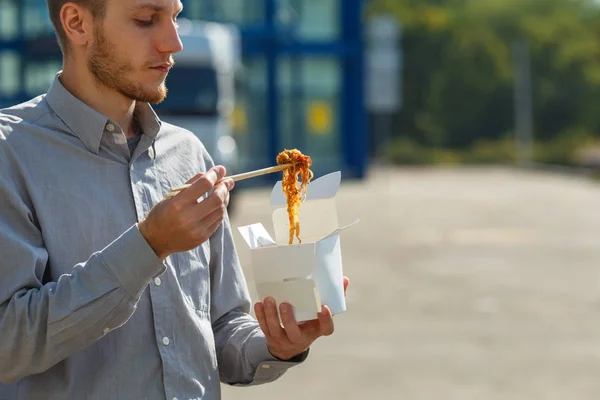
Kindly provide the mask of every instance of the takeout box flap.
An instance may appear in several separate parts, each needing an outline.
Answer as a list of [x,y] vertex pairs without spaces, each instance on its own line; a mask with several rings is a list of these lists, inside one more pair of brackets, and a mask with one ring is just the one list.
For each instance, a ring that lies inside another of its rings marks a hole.
[[361,220],[357,219],[351,223],[346,225],[342,227],[340,227],[329,233],[325,236],[318,239],[321,240],[323,240],[331,236],[337,235],[338,234],[342,231],[348,229],[353,226],[359,223],[360,221]]
[[260,222],[255,224],[239,227],[238,226],[238,230],[250,249],[254,249],[271,246],[275,245],[275,241],[271,237],[268,232]]
[[[308,185],[307,196],[300,208],[299,218],[300,230],[299,238],[304,242],[315,242],[339,227],[335,197],[341,182],[341,172],[337,171],[323,176],[313,181]],[[275,235],[275,240],[278,245],[289,244],[289,232],[290,224],[286,197],[282,190],[281,182],[278,182],[273,189],[271,197],[271,204],[280,206],[273,211],[273,224]]]
[[[303,243],[308,242],[316,242],[339,227],[336,204],[334,199],[325,199],[305,203],[301,205],[299,218],[300,230],[299,236]],[[281,208],[273,211],[273,224],[275,235],[275,240],[278,245],[285,245],[289,244],[289,229],[290,223],[287,208]],[[299,243],[295,237],[293,243]]]
[[313,280],[323,303],[326,304],[334,315],[346,311],[346,305],[343,287],[343,272],[340,239],[339,234],[334,234],[320,241],[316,244],[316,248],[315,266],[313,276]]
[[[341,184],[341,171],[337,171],[325,175],[310,182],[307,187],[307,195],[304,201],[305,203],[309,201],[323,199],[334,198]],[[278,181],[274,186],[271,193],[271,205],[275,207],[287,206],[287,200],[285,195],[282,190],[282,181]]]

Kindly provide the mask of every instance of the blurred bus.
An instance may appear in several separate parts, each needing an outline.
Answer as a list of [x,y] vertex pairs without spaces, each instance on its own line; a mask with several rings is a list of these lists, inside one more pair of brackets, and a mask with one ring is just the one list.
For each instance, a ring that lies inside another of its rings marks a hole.
[[175,63],[167,78],[168,95],[164,101],[154,107],[161,120],[187,129],[195,134],[202,142],[216,163],[226,166],[229,175],[237,172],[239,167],[238,147],[233,135],[231,120],[235,104],[236,83],[240,81],[241,60],[240,37],[237,28],[231,25],[181,19],[179,32],[184,49],[173,56]]
[[[161,120],[184,128],[194,133],[201,141],[215,162],[226,167],[228,175],[239,173],[239,150],[232,131],[232,114],[234,110],[236,89],[241,87],[241,58],[240,37],[238,29],[232,25],[218,23],[180,19],[179,33],[184,49],[173,56],[175,63],[167,78],[168,95],[164,101],[154,107]],[[233,191],[230,212],[233,210]]]

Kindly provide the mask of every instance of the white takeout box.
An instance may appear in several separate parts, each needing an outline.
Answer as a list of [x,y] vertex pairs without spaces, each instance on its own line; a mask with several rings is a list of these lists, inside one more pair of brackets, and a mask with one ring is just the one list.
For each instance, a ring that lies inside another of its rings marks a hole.
[[258,223],[237,228],[250,249],[250,261],[258,296],[261,301],[268,297],[273,297],[277,303],[288,302],[293,306],[294,316],[298,322],[316,319],[322,305],[327,305],[334,315],[346,311],[346,305],[343,287],[343,273],[339,232],[356,224],[358,220],[344,227],[339,227],[335,196],[341,184],[341,173],[337,171],[316,179],[309,184],[306,199],[301,205],[299,218],[301,245],[295,237],[293,244],[289,245],[289,222],[286,197],[282,190],[282,181],[276,183],[271,194],[271,204],[275,209],[272,215],[275,235],[275,241],[262,224]]

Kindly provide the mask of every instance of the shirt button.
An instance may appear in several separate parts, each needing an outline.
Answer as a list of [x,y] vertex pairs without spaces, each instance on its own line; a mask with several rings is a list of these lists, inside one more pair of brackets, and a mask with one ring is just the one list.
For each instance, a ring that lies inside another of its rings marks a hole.
[[157,278],[154,279],[154,282],[156,286],[160,286],[162,282],[161,283],[161,279],[157,277]]
[[110,329],[108,327],[103,330],[103,334],[105,335],[109,333]]
[[175,397],[171,400],[179,400],[177,399],[179,398]]
[[109,123],[109,124],[106,125],[106,129],[110,132],[113,132],[115,130],[115,126],[114,125]]
[[263,364],[261,367],[264,369],[269,369],[271,366],[268,364]]
[[170,341],[168,337],[164,337],[162,340],[164,345],[166,346],[169,345]]

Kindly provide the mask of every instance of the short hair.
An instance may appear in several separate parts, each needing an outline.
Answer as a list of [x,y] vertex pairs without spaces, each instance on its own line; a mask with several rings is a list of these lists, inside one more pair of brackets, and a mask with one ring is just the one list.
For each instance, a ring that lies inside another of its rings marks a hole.
[[59,45],[64,55],[68,52],[69,45],[66,33],[61,23],[60,14],[62,7],[67,3],[71,2],[84,7],[90,11],[94,18],[100,20],[104,18],[106,12],[107,0],[47,0],[47,4],[48,6],[50,19],[54,27],[57,37]]

